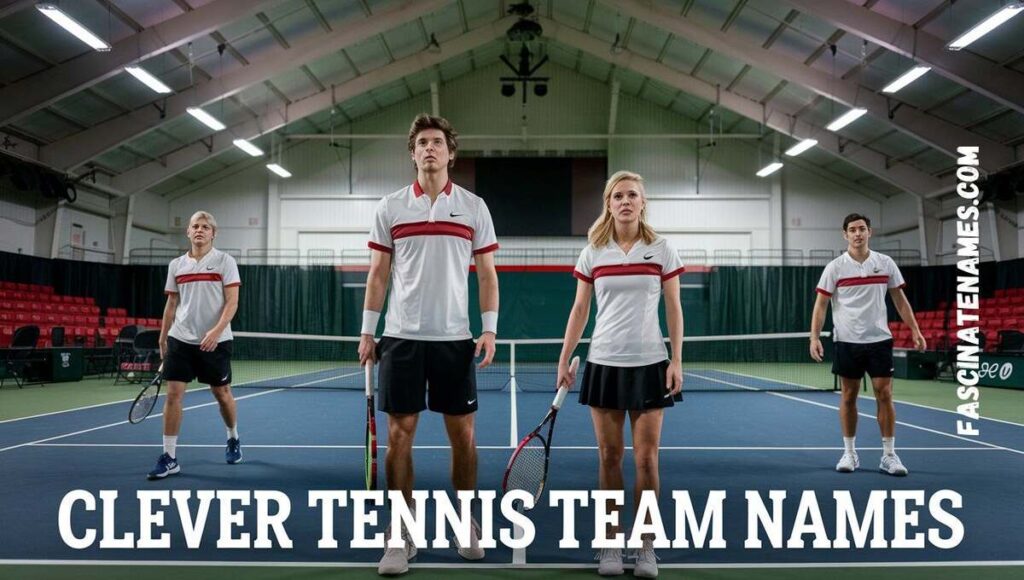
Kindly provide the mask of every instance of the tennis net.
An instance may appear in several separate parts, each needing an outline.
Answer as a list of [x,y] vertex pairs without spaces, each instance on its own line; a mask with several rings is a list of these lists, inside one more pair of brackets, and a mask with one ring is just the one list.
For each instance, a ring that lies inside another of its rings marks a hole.
[[[686,337],[683,348],[684,390],[688,392],[701,391],[784,391],[835,390],[835,384],[828,364],[813,362],[808,355],[808,333],[767,334]],[[249,332],[234,332],[232,363],[235,387],[251,388],[323,389],[363,390],[363,374],[358,363],[358,337],[348,337]],[[561,339],[497,340],[494,362],[489,367],[477,371],[478,391],[506,391],[514,387],[520,391],[549,391],[554,388],[558,359],[562,345]],[[590,342],[585,338],[573,353],[585,361]],[[822,335],[827,360],[831,360],[832,344],[826,333]],[[578,383],[583,375],[582,367],[577,378]]]

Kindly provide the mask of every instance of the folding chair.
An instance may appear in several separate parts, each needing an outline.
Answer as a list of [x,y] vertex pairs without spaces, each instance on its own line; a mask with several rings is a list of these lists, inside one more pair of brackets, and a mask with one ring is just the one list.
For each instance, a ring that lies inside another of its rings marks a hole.
[[5,362],[5,376],[0,378],[0,389],[7,377],[13,377],[18,387],[22,388],[29,375],[28,371],[35,360],[35,354],[40,334],[39,327],[32,325],[19,327],[15,330],[10,347],[7,351],[7,356]]

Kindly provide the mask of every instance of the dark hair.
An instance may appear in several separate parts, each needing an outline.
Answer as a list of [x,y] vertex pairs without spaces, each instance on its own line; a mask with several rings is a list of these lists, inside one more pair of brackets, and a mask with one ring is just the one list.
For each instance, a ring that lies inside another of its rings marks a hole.
[[451,158],[447,167],[452,168],[454,164],[454,155],[458,147],[457,138],[458,134],[452,127],[448,120],[442,117],[430,115],[426,113],[421,113],[414,120],[410,127],[408,138],[408,148],[409,152],[413,152],[415,148],[415,140],[417,135],[424,130],[435,129],[442,131],[444,134]]
[[853,213],[848,215],[844,218],[843,227],[843,231],[846,231],[848,225],[853,222],[860,220],[863,220],[869,229],[871,227],[871,223],[869,218],[863,215],[857,213]]

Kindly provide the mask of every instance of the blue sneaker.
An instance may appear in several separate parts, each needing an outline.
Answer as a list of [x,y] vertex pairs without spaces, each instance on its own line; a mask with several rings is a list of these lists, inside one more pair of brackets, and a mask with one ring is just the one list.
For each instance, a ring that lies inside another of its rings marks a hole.
[[227,441],[227,446],[225,454],[225,459],[228,464],[236,464],[242,462],[242,453],[240,447],[240,440],[237,438],[229,438]]
[[180,473],[180,467],[176,459],[172,458],[165,452],[160,456],[154,469],[148,473],[147,478],[151,480],[164,478],[170,475],[174,475]]

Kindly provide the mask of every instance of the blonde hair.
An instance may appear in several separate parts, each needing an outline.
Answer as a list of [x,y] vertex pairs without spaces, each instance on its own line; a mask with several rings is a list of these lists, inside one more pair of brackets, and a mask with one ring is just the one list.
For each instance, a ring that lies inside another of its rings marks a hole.
[[637,182],[644,205],[640,212],[639,233],[645,244],[652,244],[658,236],[652,227],[647,224],[646,217],[646,198],[643,179],[639,174],[628,171],[618,171],[607,180],[603,194],[603,208],[601,216],[595,221],[588,231],[588,242],[597,248],[604,247],[612,239],[614,232],[614,219],[610,210],[610,201],[613,190],[621,181],[630,180]]
[[189,220],[188,225],[190,227],[192,223],[198,219],[205,219],[212,228],[215,233],[217,229],[217,224],[216,220],[213,215],[205,211],[201,210],[196,212],[191,216]]

